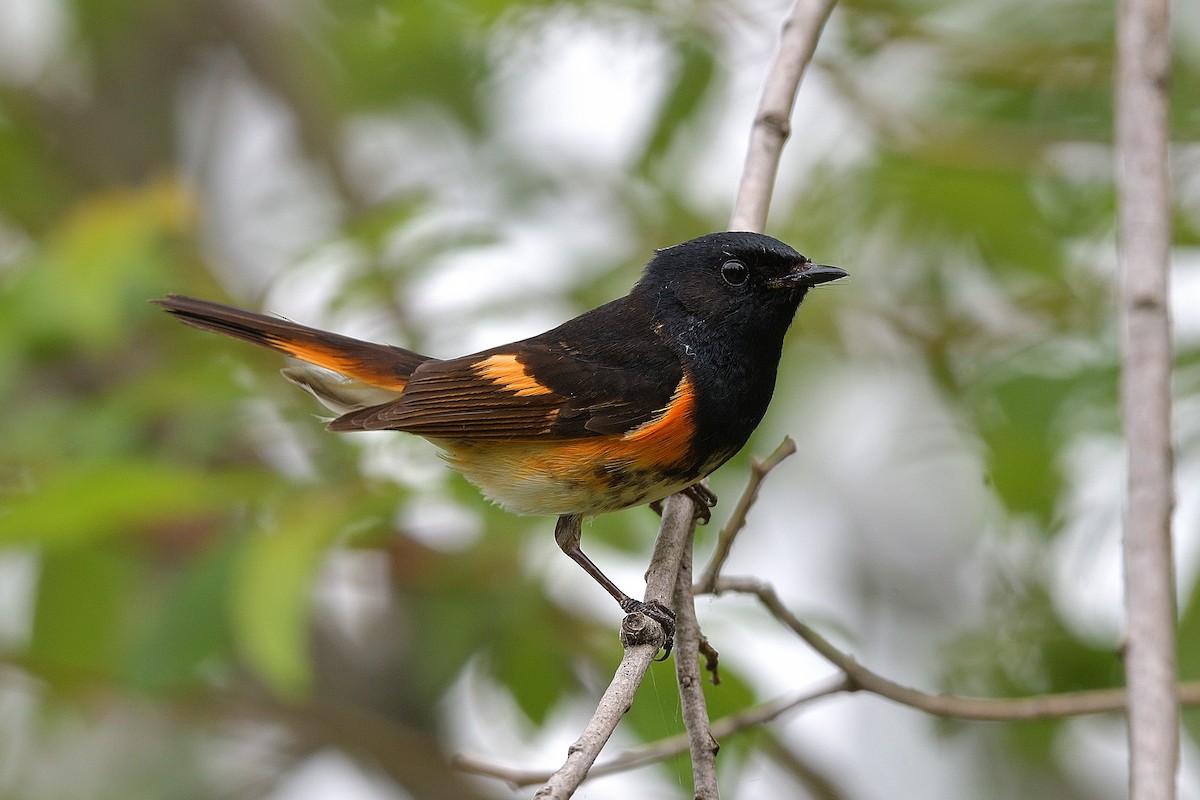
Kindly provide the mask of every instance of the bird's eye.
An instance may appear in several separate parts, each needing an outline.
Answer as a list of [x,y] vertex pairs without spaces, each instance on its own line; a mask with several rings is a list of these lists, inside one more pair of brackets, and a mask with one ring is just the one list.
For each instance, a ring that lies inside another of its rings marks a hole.
[[721,275],[727,284],[734,286],[741,286],[746,282],[749,276],[749,270],[746,265],[739,261],[735,260],[729,260],[724,263],[721,268]]

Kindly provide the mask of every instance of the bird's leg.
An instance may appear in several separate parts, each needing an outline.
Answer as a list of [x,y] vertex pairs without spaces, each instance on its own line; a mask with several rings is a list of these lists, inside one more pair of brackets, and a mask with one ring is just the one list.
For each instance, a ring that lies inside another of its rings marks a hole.
[[615,599],[626,614],[639,612],[645,614],[662,626],[665,635],[664,654],[659,660],[665,660],[673,648],[674,614],[669,608],[656,601],[648,602],[634,599],[622,591],[601,571],[581,549],[581,528],[582,516],[577,514],[561,515],[556,522],[555,535],[556,541],[561,550],[581,567]]

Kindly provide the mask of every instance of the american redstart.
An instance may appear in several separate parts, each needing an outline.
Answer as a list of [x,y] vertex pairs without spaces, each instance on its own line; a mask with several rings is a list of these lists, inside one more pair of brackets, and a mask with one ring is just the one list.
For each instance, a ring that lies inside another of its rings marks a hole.
[[841,268],[815,264],[779,240],[757,233],[727,232],[706,235],[657,252],[630,293],[533,337],[463,357],[441,360],[393,346],[366,342],[233,307],[174,294],[156,302],[184,323],[274,349],[308,364],[286,368],[282,373],[340,415],[327,426],[332,431],[401,430],[433,441],[449,463],[492,500],[517,514],[558,515],[555,534],[558,545],[618,601],[624,612],[643,611],[665,626],[669,654],[674,615],[662,605],[633,599],[618,588],[580,549],[581,518],[653,501],[687,490],[705,511],[716,499],[699,482],[740,450],[763,417],[773,392],[784,336],[802,299],[811,287],[846,276]]

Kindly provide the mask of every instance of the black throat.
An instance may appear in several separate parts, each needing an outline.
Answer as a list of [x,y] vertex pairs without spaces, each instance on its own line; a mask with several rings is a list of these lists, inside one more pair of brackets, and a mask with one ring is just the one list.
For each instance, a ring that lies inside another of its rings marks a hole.
[[[679,306],[678,313],[665,315],[658,332],[678,354],[695,388],[697,435],[695,445],[697,461],[711,470],[743,447],[765,414],[773,394],[784,339],[791,315],[780,314],[760,320],[761,324],[752,327],[721,325],[696,317]],[[719,457],[718,464],[709,463]]]

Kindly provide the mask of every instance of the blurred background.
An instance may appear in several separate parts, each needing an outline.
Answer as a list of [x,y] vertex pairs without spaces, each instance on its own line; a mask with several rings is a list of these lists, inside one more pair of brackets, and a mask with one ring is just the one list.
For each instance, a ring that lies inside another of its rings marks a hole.
[[[450,0],[0,0],[0,798],[73,798],[509,798],[531,793],[455,773],[448,758],[461,751],[513,766],[554,767],[576,736],[620,656],[617,609],[553,544],[551,518],[517,518],[488,505],[415,436],[325,434],[315,402],[278,377],[279,357],[182,327],[146,301],[171,291],[196,294],[448,358],[536,332],[627,291],[653,249],[725,227],[759,90],[787,3]],[[747,476],[746,460],[794,436],[800,451],[770,476],[727,570],[772,581],[791,608],[876,671],[922,689],[1005,697],[1121,684],[1119,544],[1124,476],[1118,425],[1112,136],[1113,8],[1095,0],[848,0],[835,9],[803,88],[767,231],[852,277],[811,293],[790,333],[774,406],[749,447],[713,478],[722,503],[696,543],[701,565]],[[1013,725],[941,722],[870,696],[832,697],[721,744],[722,790],[731,798],[1121,798],[1125,792],[1124,724],[1117,716]],[[1180,664],[1184,678],[1200,678],[1200,5],[1177,3],[1174,95]],[[723,683],[708,692],[714,717],[817,684],[832,671],[745,598],[699,599],[701,623],[722,656]],[[598,518],[584,529],[587,550],[621,586],[639,586],[658,519],[644,507]],[[681,731],[672,664],[656,664],[607,753]],[[589,799],[690,797],[688,765],[680,759],[585,785]],[[1185,736],[1182,797],[1200,797],[1200,757]]]

